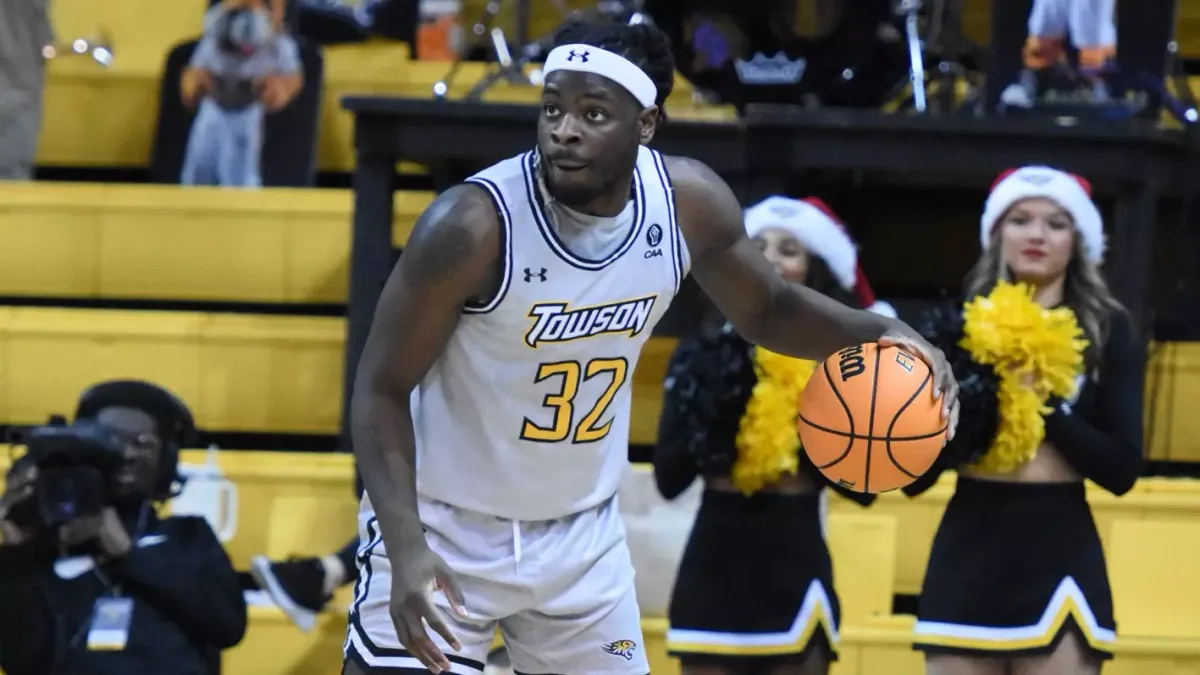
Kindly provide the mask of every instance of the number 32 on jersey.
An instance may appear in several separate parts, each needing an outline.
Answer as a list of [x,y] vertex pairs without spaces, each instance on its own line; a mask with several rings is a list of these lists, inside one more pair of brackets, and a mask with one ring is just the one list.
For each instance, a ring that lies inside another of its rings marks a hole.
[[[606,437],[610,431],[613,420],[601,421],[616,395],[627,380],[629,365],[626,358],[595,358],[584,365],[577,361],[567,361],[543,363],[538,366],[534,381],[538,383],[559,378],[561,385],[556,392],[546,395],[543,405],[554,413],[550,426],[541,426],[528,418],[524,419],[520,436],[522,440],[546,443],[555,443],[569,440],[574,443],[588,443],[598,441]],[[607,378],[607,384],[603,392],[577,424],[573,425],[576,400],[582,382],[590,381],[597,378]]]

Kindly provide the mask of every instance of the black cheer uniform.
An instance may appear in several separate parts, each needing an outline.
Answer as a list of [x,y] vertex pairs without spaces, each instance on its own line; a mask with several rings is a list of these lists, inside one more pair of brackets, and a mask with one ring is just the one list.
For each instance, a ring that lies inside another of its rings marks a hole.
[[[1096,657],[1110,659],[1116,628],[1103,548],[1081,483],[1011,483],[960,476],[934,540],[920,598],[914,648],[925,652],[996,656],[1018,656],[1052,652],[1065,630],[1075,631]],[[1054,411],[1045,417],[1045,438],[1081,475],[1118,496],[1130,491],[1142,469],[1142,406],[1145,357],[1125,315],[1110,316],[1108,340],[1073,402],[1050,401]],[[939,309],[921,325],[921,332],[948,355],[960,384],[960,423],[955,439],[947,445],[937,467],[905,490],[912,497],[933,485],[942,469],[962,466],[978,459],[991,443],[997,427],[996,376],[992,368],[974,363],[957,342],[962,338],[962,315],[956,307]]]
[[[760,492],[753,495],[706,490],[682,559],[669,608],[668,650],[686,664],[718,664],[749,659],[798,662],[816,648],[835,660],[840,611],[833,583],[832,565],[823,532],[819,494],[801,495]],[[752,346],[727,327],[718,332],[682,340],[671,360],[654,462],[657,485],[664,498],[673,499],[690,486],[698,474],[707,478],[728,476],[736,458],[735,441],[742,416],[756,381]],[[801,469],[818,485],[829,484],[801,452]],[[865,506],[872,496],[843,492]]]

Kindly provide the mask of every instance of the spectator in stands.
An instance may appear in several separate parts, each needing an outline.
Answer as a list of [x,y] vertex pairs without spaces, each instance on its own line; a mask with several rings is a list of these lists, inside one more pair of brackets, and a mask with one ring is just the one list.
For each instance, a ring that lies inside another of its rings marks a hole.
[[[794,420],[796,402],[816,363],[786,358],[752,346],[727,326],[682,340],[670,364],[654,462],[655,476],[660,493],[669,500],[679,496],[700,474],[706,482],[703,500],[681,562],[670,606],[669,651],[682,660],[684,675],[720,672],[823,675],[836,655],[838,604],[833,584],[831,559],[823,537],[821,488],[828,483],[801,451]],[[842,301],[895,316],[889,305],[876,301],[858,264],[856,247],[834,214],[821,201],[771,197],[746,211],[746,228],[782,276]],[[864,506],[874,497],[834,487]]]
[[189,136],[180,183],[254,188],[261,187],[261,154],[266,113],[281,111],[297,96],[303,86],[299,50],[295,40],[273,21],[272,14],[259,0],[228,0],[208,11],[205,17],[205,30],[181,82],[181,92],[184,104],[198,111]]
[[48,11],[49,0],[19,0],[15,2],[0,2],[0,180],[27,180],[32,178],[41,122],[45,71],[44,50],[54,42]]
[[8,475],[6,491],[0,501],[0,668],[8,675],[163,675],[209,675],[219,671],[220,650],[237,645],[246,631],[247,611],[237,575],[208,523],[201,517],[159,517],[156,506],[171,497],[176,483],[179,447],[189,444],[195,432],[191,413],[179,399],[155,385],[134,381],[112,381],[93,386],[79,400],[76,420],[124,440],[124,462],[114,475],[115,495],[97,516],[78,516],[59,529],[47,530],[36,517],[45,500],[64,496],[38,477],[50,475],[52,469],[38,466],[32,454],[17,462]]
[[1115,56],[1117,35],[1114,16],[1114,0],[1033,0],[1028,22],[1028,34],[1022,55],[1024,66],[1017,81],[1004,89],[1000,98],[1005,105],[1028,108],[1034,105],[1040,89],[1077,85],[1078,75],[1067,72],[1067,35],[1078,54],[1080,76],[1089,87],[1092,100],[1100,104],[1109,100],[1110,92],[1100,73]]
[[1029,166],[1002,175],[991,189],[980,223],[983,253],[964,283],[967,304],[937,309],[922,324],[926,338],[945,351],[960,382],[961,422],[935,468],[904,491],[915,496],[933,484],[943,468],[958,469],[957,485],[935,537],[920,598],[915,647],[925,652],[930,675],[987,675],[991,674],[1062,675],[1096,674],[1111,653],[1115,636],[1112,598],[1102,546],[1085,495],[1084,478],[1118,496],[1127,493],[1136,482],[1142,468],[1142,406],[1145,352],[1127,313],[1109,291],[1098,269],[1104,253],[1103,223],[1085,180],[1049,167]]

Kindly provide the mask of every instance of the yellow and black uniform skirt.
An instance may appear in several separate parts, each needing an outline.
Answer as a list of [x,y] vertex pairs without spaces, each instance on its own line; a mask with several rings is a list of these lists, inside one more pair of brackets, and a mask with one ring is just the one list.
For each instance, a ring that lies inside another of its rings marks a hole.
[[819,649],[829,658],[836,659],[837,630],[840,611],[833,584],[832,565],[820,522],[820,496],[812,495],[757,494],[750,497],[722,492],[706,491],[681,562],[669,610],[668,650],[685,664],[711,664],[744,663],[746,659],[784,663],[801,661]]
[[934,541],[921,594],[914,648],[929,653],[947,653],[999,656],[1023,656],[1053,651],[1065,631],[1075,631],[1089,649],[1102,659],[1111,658],[1115,635],[1112,597],[1103,550],[1082,483],[1048,484],[1007,483],[959,477],[955,494],[949,502]]

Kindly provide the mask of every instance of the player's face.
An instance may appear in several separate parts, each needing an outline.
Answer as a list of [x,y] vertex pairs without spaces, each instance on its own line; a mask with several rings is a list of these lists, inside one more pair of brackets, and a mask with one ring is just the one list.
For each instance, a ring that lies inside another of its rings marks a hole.
[[1064,276],[1074,250],[1076,233],[1072,216],[1053,201],[1042,198],[1033,198],[1016,202],[1000,220],[1002,253],[1005,262],[1012,271],[1017,280],[1039,285],[1045,285]]
[[767,260],[773,265],[778,273],[786,279],[794,283],[805,284],[809,265],[809,252],[797,238],[785,229],[773,227],[768,227],[755,236],[754,240],[759,246]]
[[556,71],[546,78],[538,127],[538,143],[545,163],[549,187],[556,200],[585,212],[595,200],[616,195],[624,204],[640,144],[649,142],[653,135],[656,108],[643,109],[627,90],[609,79],[595,74],[570,71]]

